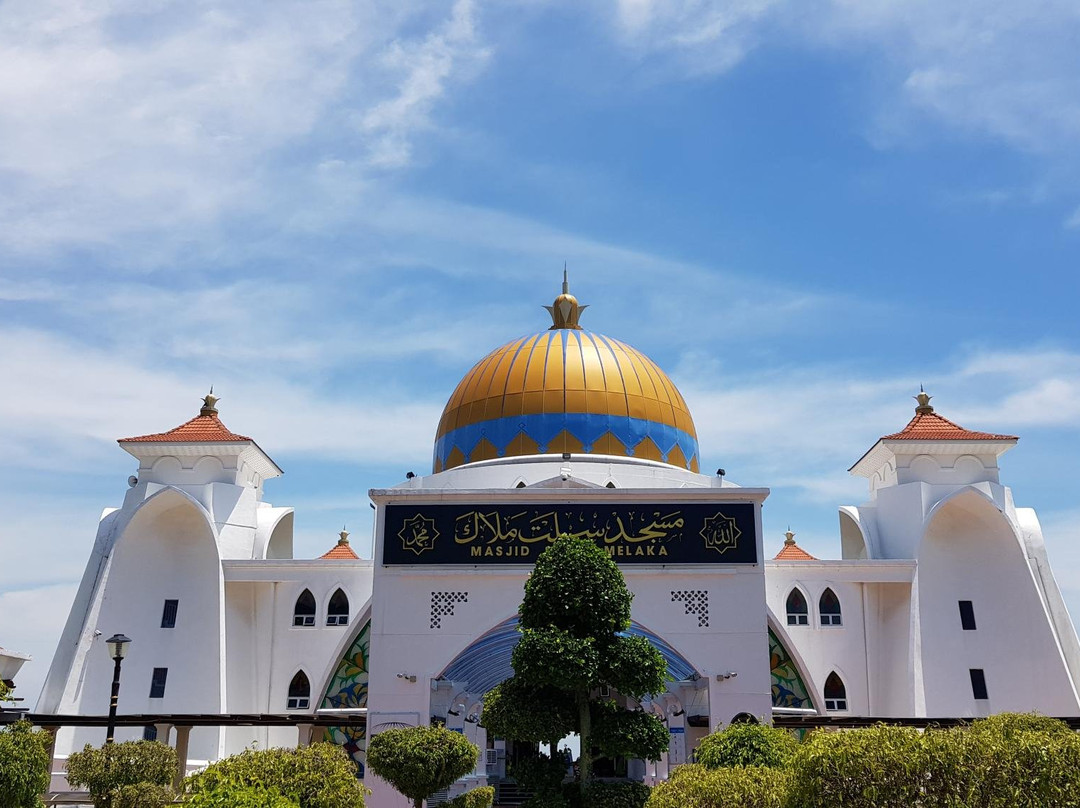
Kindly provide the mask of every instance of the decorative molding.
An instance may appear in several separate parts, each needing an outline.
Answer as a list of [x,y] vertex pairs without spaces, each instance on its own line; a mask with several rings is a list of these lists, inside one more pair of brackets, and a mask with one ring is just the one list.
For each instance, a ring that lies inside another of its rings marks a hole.
[[431,595],[430,629],[442,629],[442,616],[454,616],[456,603],[468,603],[468,592],[455,591],[432,592]]
[[686,615],[696,615],[698,622],[698,627],[709,627],[709,599],[707,590],[672,590],[671,595],[672,602],[680,602],[684,604]]

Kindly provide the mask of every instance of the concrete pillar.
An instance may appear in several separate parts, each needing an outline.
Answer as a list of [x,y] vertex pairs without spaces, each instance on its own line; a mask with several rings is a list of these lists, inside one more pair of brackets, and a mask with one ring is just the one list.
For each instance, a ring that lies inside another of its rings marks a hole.
[[297,724],[298,736],[298,748],[303,748],[308,746],[311,744],[314,727],[312,724]]
[[42,796],[44,799],[52,789],[52,774],[54,770],[56,738],[60,727],[56,726],[44,726],[40,728],[49,734],[48,758],[49,774],[49,780],[45,792]]
[[175,726],[176,734],[176,741],[175,748],[177,756],[177,769],[174,781],[174,790],[179,792],[182,787],[182,783],[186,775],[188,756],[189,738],[191,726]]
[[169,723],[158,723],[154,725],[157,731],[156,740],[161,743],[170,744],[170,735],[173,725]]

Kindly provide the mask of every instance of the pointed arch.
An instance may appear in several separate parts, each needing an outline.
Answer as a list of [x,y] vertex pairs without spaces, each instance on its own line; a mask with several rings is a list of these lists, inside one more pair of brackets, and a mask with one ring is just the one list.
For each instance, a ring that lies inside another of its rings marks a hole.
[[349,610],[350,606],[348,597],[345,593],[342,588],[338,587],[332,595],[328,603],[326,624],[329,626],[344,626],[348,624],[349,620]]
[[842,616],[841,607],[839,599],[831,587],[826,587],[819,599],[819,617],[821,626],[842,626]]
[[[370,607],[360,613],[360,629],[340,657],[325,688],[321,707],[337,709],[366,708],[367,702],[370,660]],[[323,737],[325,741],[342,746],[359,768],[359,775],[363,776],[366,763],[366,747],[365,726],[333,726],[326,728]]]
[[310,703],[310,682],[305,672],[302,669],[297,671],[291,680],[288,688],[286,710],[305,710],[309,709]]
[[789,626],[804,626],[809,625],[809,613],[808,600],[805,594],[798,585],[792,587],[785,601],[786,623]]
[[818,712],[822,711],[820,700],[815,691],[811,677],[805,672],[807,668],[797,649],[769,610],[767,621],[773,708],[794,708],[800,710],[812,709]]
[[295,627],[311,627],[315,625],[315,617],[317,608],[315,599],[309,588],[305,588],[300,594],[295,602],[293,616],[293,621],[292,625]]
[[846,688],[842,679],[835,670],[830,672],[826,679],[823,690],[826,711],[846,711],[848,708],[847,703]]

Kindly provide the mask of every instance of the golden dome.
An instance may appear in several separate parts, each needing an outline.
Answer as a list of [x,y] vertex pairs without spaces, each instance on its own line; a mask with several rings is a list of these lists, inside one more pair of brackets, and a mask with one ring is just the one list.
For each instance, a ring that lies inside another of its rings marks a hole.
[[582,307],[568,291],[565,279],[563,292],[549,309],[556,324],[550,329],[512,341],[490,353],[466,374],[448,401],[439,424],[434,453],[434,471],[439,472],[466,463],[501,457],[544,454],[589,453],[634,457],[659,461],[697,472],[699,463],[696,430],[684,399],[670,379],[653,361],[626,343],[581,329],[577,322]]

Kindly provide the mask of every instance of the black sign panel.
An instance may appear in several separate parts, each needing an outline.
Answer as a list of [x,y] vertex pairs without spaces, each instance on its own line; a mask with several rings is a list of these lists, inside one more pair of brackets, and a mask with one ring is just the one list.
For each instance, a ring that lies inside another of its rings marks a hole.
[[757,562],[754,505],[750,503],[588,504],[462,504],[390,504],[385,509],[383,564],[532,564],[546,547],[562,534],[590,538],[621,564],[745,564]]

